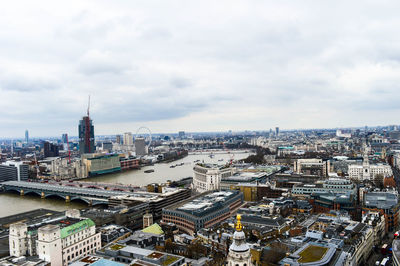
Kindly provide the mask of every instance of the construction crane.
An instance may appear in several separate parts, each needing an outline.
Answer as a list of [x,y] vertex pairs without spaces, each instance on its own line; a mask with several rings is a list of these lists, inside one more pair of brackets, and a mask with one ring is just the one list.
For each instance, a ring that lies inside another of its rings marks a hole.
[[36,150],[34,153],[34,157],[36,168],[35,166],[36,170],[36,178],[39,179],[39,173],[40,169],[38,163],[36,155]]
[[66,139],[68,151],[69,164],[71,164],[71,153],[69,143],[68,134],[66,134]]

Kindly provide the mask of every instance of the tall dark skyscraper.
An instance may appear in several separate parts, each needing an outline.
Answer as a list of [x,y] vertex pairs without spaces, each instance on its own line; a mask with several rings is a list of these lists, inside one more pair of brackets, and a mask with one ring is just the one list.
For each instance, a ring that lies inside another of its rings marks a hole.
[[81,121],[80,119],[79,126],[79,146],[80,154],[90,153],[94,153],[95,151],[94,138],[94,125],[93,127],[92,121],[89,116],[84,116]]
[[27,129],[25,132],[25,143],[29,143],[29,133]]
[[64,134],[62,134],[62,143],[65,143],[65,145],[68,141],[68,134],[66,133]]
[[43,145],[44,155],[44,157],[55,157],[59,156],[59,146],[57,144],[51,143],[47,141],[45,141]]

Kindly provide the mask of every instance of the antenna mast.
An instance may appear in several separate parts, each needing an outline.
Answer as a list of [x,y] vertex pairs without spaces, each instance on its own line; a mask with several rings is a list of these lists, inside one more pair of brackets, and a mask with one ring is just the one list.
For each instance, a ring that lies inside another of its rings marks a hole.
[[90,106],[90,96],[89,94],[88,102],[87,117],[85,121],[85,145],[88,149],[88,153],[91,153],[91,146],[90,129],[90,118],[89,114]]
[[88,103],[87,116],[89,117],[90,103],[90,94],[88,98]]

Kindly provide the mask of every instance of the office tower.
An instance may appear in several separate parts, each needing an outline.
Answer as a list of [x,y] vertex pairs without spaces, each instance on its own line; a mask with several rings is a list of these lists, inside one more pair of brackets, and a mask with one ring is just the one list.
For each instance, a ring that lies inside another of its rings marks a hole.
[[124,133],[123,141],[123,145],[128,146],[133,146],[133,136],[131,132],[128,132]]
[[79,146],[80,154],[90,153],[94,153],[95,151],[94,138],[94,127],[92,123],[92,121],[89,116],[85,116],[84,116],[81,121],[80,119],[78,131],[79,129]]
[[45,141],[43,146],[44,150],[44,157],[55,157],[59,156],[59,146],[56,144],[51,143],[47,141]]
[[276,136],[279,136],[279,127],[277,127],[276,126],[275,131]]
[[1,164],[0,165],[0,182],[7,181],[26,181],[28,178],[29,165],[25,164],[22,162],[11,161],[7,161]]
[[113,145],[111,141],[103,141],[102,144],[102,149],[103,151],[112,152]]
[[68,134],[66,133],[64,134],[62,134],[62,143],[65,143],[65,145],[68,141]]
[[145,140],[144,138],[139,137],[135,139],[135,145],[136,155],[139,156],[145,155],[147,154]]
[[179,131],[178,135],[180,139],[186,138],[185,137],[185,132],[183,131]]
[[118,144],[122,144],[122,136],[120,135],[116,135],[116,143]]
[[25,132],[25,143],[29,143],[29,133],[27,129]]

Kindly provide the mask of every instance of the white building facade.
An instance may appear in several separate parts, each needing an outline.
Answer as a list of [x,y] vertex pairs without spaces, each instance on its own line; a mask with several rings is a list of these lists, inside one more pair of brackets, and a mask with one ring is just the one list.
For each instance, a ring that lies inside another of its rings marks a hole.
[[96,233],[96,228],[94,222],[90,219],[79,218],[79,213],[70,210],[70,215],[55,220],[50,223],[40,227],[36,231],[34,228],[30,230],[26,224],[22,223],[18,223],[10,225],[9,242],[10,255],[15,257],[26,256],[37,256],[41,259],[51,263],[51,265],[67,265],[71,262],[88,255],[93,254],[101,248],[101,233]]
[[194,168],[194,175],[193,180],[192,187],[196,192],[202,193],[207,191],[218,190],[220,189],[221,178],[225,178],[233,175],[234,169],[230,167],[214,165],[196,164]]
[[370,150],[370,149],[365,143],[364,146],[363,165],[349,165],[348,171],[349,177],[350,179],[363,181],[361,180],[374,180],[378,175],[382,175],[385,179],[385,177],[389,177],[393,175],[393,173],[390,165],[384,164],[378,164],[370,165],[369,162],[368,154]]

